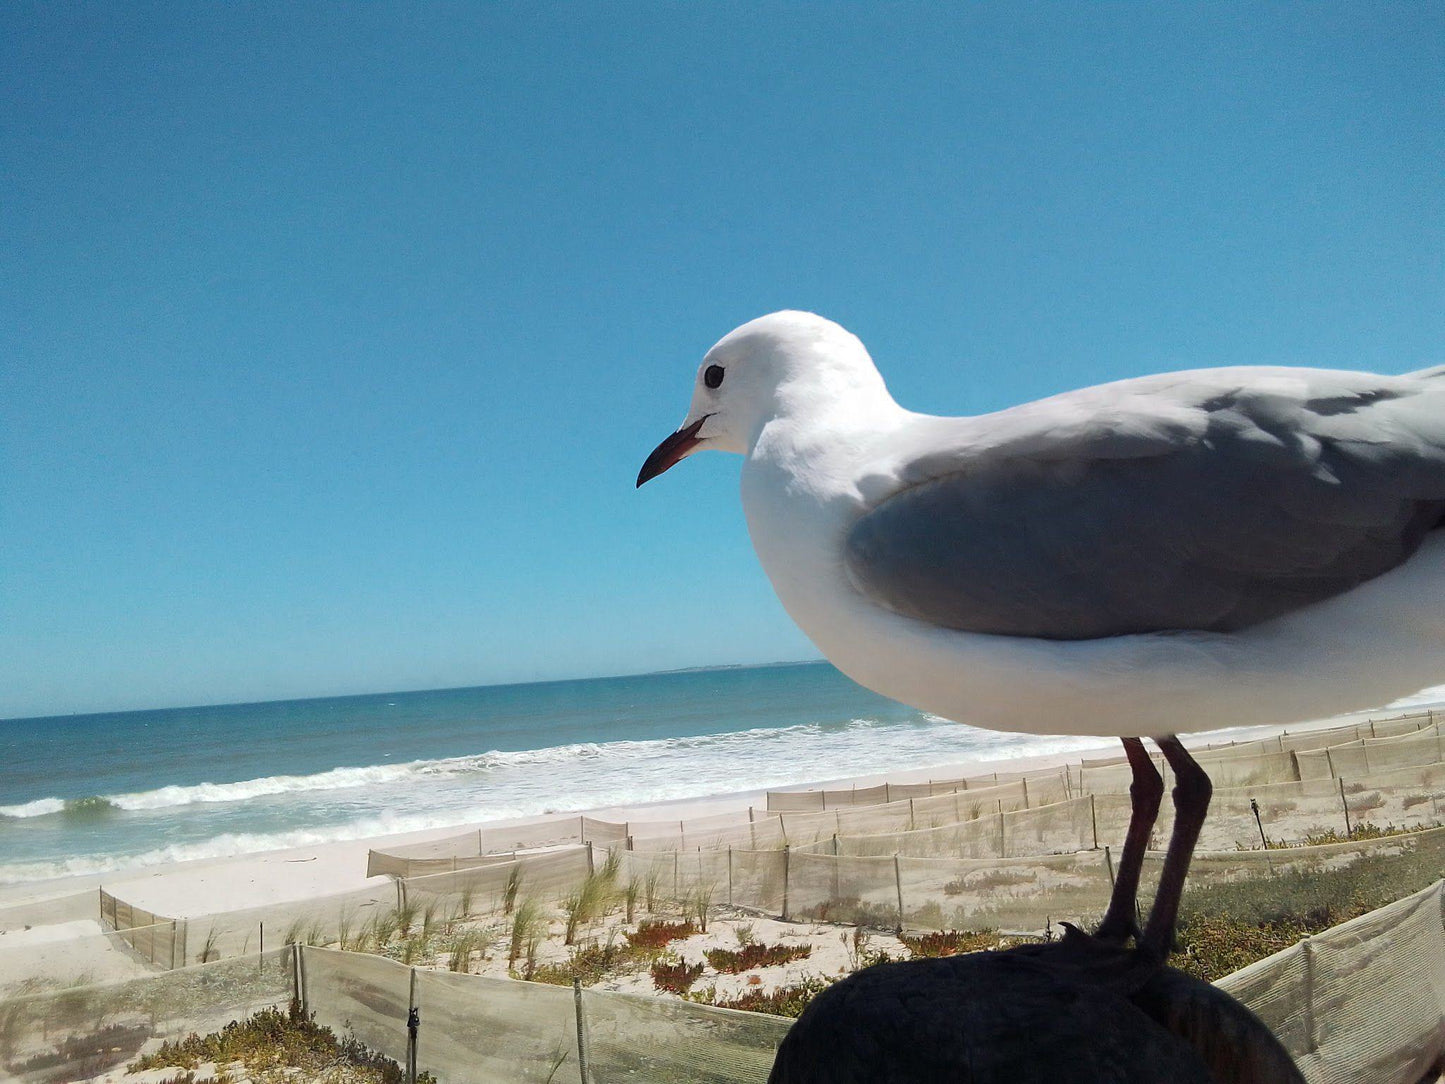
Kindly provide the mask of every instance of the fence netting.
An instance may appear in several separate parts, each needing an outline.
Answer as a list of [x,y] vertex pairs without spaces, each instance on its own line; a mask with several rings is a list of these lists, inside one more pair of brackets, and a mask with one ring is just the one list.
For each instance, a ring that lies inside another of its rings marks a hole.
[[[414,1051],[417,1069],[446,1084],[667,1082],[705,1084],[763,1084],[777,1045],[792,1021],[680,1001],[417,969],[377,956],[306,946],[180,969],[141,979],[0,999],[0,1064],[7,1079],[38,1082],[78,1079],[125,1065],[147,1041],[213,1031],[260,1008],[285,1005],[296,991],[317,1021],[404,1065]],[[1445,1052],[1445,881],[1296,945],[1221,980],[1220,985],[1255,1011],[1295,1056],[1309,1084],[1414,1084]],[[820,871],[804,867],[797,886],[804,899],[837,897],[832,885],[815,887]],[[852,887],[842,869],[838,890],[845,898]],[[916,869],[904,873],[905,892],[916,885]],[[407,1023],[414,1009],[416,1026],[413,1052]]]
[[43,993],[11,995],[0,1001],[0,1075],[13,1081],[56,1082],[84,1079],[133,1060],[144,1044],[153,1039],[177,1039],[193,1032],[206,1034],[264,1007],[286,1005],[292,994],[292,951],[283,949],[261,955],[178,969],[137,979],[97,985],[81,985]]
[[1249,1006],[1281,1039],[1311,1084],[1417,1084],[1445,1053],[1445,937],[1442,933],[1442,881],[1427,889],[1304,941],[1221,980],[1218,985]]
[[[368,853],[368,876],[384,874],[404,879],[511,861],[522,851],[589,844],[646,851],[817,846],[838,837],[912,832],[1095,797],[1120,799],[1127,795],[1132,770],[1121,755],[1085,760],[1058,768],[842,789],[768,792],[766,808],[680,820],[609,821],[585,816],[562,817],[520,825],[475,830],[417,844],[397,845]],[[1329,787],[1300,787],[1343,778],[1347,783],[1346,800],[1363,806],[1366,800],[1348,796],[1388,773],[1445,766],[1445,739],[1431,711],[1387,719],[1191,750],[1216,785],[1216,803],[1203,845],[1210,847],[1252,846],[1260,834],[1248,799],[1269,796],[1274,804],[1262,810],[1262,820],[1273,811],[1281,821],[1297,822],[1309,813],[1319,816],[1321,828],[1336,829],[1345,816],[1340,803],[1331,808]],[[1433,790],[1399,794],[1399,808],[1371,806],[1350,811],[1367,819],[1374,808],[1395,824],[1438,823],[1441,775],[1421,781]],[[1274,837],[1265,823],[1265,836],[1274,840],[1302,838],[1313,825],[1284,824]],[[1156,753],[1153,757],[1168,787],[1173,781],[1167,763]],[[1005,847],[993,853],[1012,856],[1039,849]],[[1108,827],[1113,831],[1120,806],[1115,801]],[[1158,830],[1168,832],[1167,804]],[[1085,846],[1093,846],[1093,823]]]

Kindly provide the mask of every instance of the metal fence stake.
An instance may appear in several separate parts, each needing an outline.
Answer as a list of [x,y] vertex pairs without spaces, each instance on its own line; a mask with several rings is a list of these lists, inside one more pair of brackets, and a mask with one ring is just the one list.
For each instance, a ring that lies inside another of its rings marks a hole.
[[1312,1053],[1318,1050],[1316,1022],[1314,1007],[1314,965],[1311,939],[1307,937],[1300,943],[1300,950],[1303,955],[1303,1013],[1308,1046],[1307,1049]]
[[417,1052],[420,1022],[419,1007],[416,1003],[417,972],[413,967],[410,972],[409,1001],[407,1023],[408,1038],[407,1055],[407,1084],[415,1084],[417,1076]]
[[579,979],[574,977],[573,982],[574,1002],[579,1066],[580,1084],[589,1084],[589,1057],[582,987]]
[[1250,802],[1251,808],[1257,823],[1262,844],[1262,849],[1269,850],[1269,844],[1264,830],[1262,824],[1261,812],[1257,800],[1251,797]]
[[783,888],[781,916],[783,920],[787,921],[789,898],[789,876],[790,854],[790,845],[785,843],[782,850],[783,860]]
[[899,855],[895,852],[894,857],[895,885],[897,894],[898,924],[897,933],[902,934],[904,923],[904,913],[903,894],[901,880],[901,871]]

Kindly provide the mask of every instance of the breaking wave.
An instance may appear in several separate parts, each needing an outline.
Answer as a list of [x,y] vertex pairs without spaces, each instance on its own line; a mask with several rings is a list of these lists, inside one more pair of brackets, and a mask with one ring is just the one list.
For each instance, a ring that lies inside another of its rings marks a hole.
[[[582,761],[615,760],[621,762],[644,760],[666,753],[735,749],[761,742],[783,741],[840,727],[811,723],[779,728],[763,728],[719,734],[635,741],[585,742],[518,751],[494,751],[465,756],[356,767],[340,767],[305,775],[279,775],[232,782],[170,785],[150,790],[70,799],[47,797],[16,805],[0,806],[0,818],[24,819],[58,815],[79,816],[101,815],[115,811],[148,811],[199,804],[239,802],[276,795],[342,790],[392,784],[413,777],[455,777]],[[874,720],[854,719],[841,728],[874,725]]]

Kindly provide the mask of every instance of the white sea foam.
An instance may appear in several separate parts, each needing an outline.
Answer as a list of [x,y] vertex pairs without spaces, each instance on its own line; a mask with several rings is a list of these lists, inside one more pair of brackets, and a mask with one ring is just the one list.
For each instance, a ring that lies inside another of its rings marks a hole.
[[[340,767],[308,775],[279,775],[232,782],[166,786],[146,791],[103,795],[95,798],[71,800],[49,797],[17,805],[0,807],[0,816],[26,818],[56,814],[84,806],[94,809],[103,806],[132,811],[149,811],[198,804],[238,802],[275,795],[366,788],[397,783],[412,777],[451,777],[581,761],[607,760],[628,761],[649,759],[661,753],[736,747],[758,742],[784,741],[801,734],[815,734],[824,729],[814,723],[780,728],[764,728],[720,734],[633,741],[589,742],[514,751],[490,751],[482,754],[357,767]],[[853,720],[853,724],[872,725],[871,720]]]
[[0,806],[0,817],[21,818],[28,818],[47,815],[63,811],[65,807],[64,800],[57,798],[43,798],[16,805]]
[[1445,703],[1445,685],[1426,688],[1414,694],[1396,700],[1387,705],[1388,708],[1404,708],[1430,706]]
[[[668,739],[588,743],[328,771],[305,776],[283,776],[232,783],[166,787],[138,794],[106,796],[105,801],[123,809],[153,811],[192,806],[198,815],[217,818],[214,836],[154,847],[137,838],[133,851],[124,846],[52,860],[0,864],[0,883],[131,869],[155,864],[213,858],[550,814],[578,808],[622,807],[795,785],[802,780],[822,780],[986,758],[997,759],[1061,752],[1096,744],[1096,739],[989,733],[930,717],[914,723],[883,723],[862,717],[826,727],[815,723]],[[297,803],[275,831],[228,831],[233,816],[247,817],[245,799],[285,793]],[[41,816],[59,811],[63,803],[53,799],[28,804]]]

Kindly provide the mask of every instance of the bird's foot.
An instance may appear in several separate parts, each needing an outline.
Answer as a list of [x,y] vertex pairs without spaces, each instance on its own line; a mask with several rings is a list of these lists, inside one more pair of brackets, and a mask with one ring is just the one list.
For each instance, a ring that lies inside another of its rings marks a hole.
[[1049,965],[1072,972],[1080,981],[1113,990],[1127,996],[1150,980],[1164,962],[1156,953],[1127,947],[1127,937],[1116,940],[1102,938],[1064,921],[1064,934],[1059,940],[1040,945],[1021,946],[1011,951],[1048,960]]
[[1123,948],[1132,940],[1137,944],[1143,933],[1135,920],[1127,920],[1115,922],[1107,918],[1093,932],[1092,937],[1096,940],[1115,947]]

